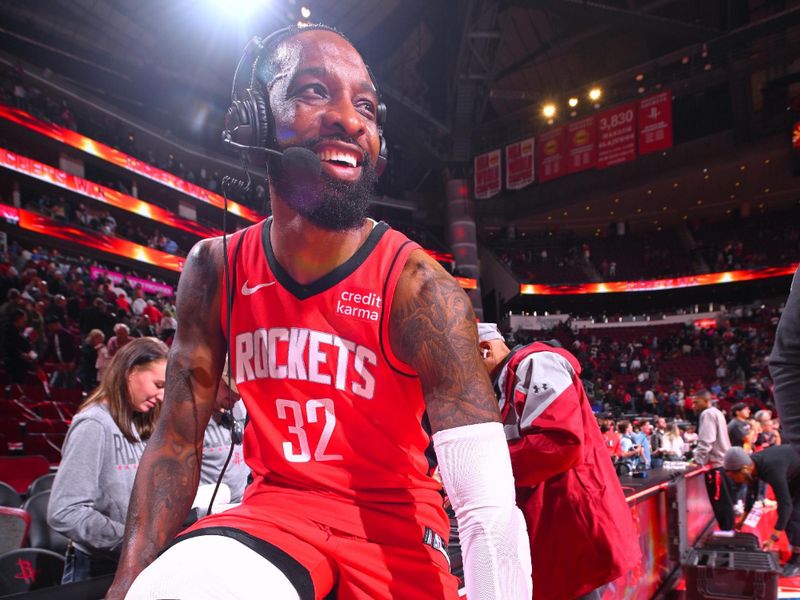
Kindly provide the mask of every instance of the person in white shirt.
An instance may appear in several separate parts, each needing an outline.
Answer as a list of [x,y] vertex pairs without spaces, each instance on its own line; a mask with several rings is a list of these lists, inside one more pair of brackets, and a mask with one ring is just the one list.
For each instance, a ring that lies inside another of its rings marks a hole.
[[705,479],[708,495],[716,518],[720,528],[724,530],[733,530],[735,518],[732,490],[732,483],[725,473],[723,466],[723,458],[727,450],[731,447],[726,420],[722,412],[711,404],[711,393],[705,389],[695,393],[693,400],[693,406],[696,413],[700,413],[699,423],[698,442],[694,452],[694,461],[700,465],[710,464],[711,469],[705,473]]

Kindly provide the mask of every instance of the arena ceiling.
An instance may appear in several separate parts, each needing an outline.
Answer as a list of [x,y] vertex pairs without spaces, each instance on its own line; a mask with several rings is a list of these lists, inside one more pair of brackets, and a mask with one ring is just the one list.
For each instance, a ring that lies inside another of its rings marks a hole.
[[[35,64],[50,68],[130,111],[156,122],[196,123],[196,112],[202,108],[209,115],[205,126],[218,131],[229,98],[231,74],[247,39],[298,21],[303,5],[311,10],[310,20],[324,22],[342,30],[362,51],[378,76],[390,111],[387,137],[404,159],[405,171],[399,175],[406,190],[417,188],[432,166],[466,166],[475,150],[475,131],[520,119],[537,120],[540,104],[549,98],[560,103],[573,94],[581,97],[592,84],[603,83],[605,101],[628,97],[639,87],[653,85],[669,66],[659,62],[664,56],[710,56],[718,65],[749,35],[798,23],[800,8],[783,0],[469,0],[115,0],[5,0],[0,3],[0,48]],[[761,28],[753,28],[754,15]]]

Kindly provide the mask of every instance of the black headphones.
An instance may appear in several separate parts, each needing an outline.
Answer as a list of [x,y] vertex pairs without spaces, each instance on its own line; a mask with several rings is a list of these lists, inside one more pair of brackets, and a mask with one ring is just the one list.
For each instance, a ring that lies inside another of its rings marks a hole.
[[[279,38],[297,28],[287,27],[274,32],[262,40],[255,36],[248,44],[236,68],[231,95],[232,100],[225,116],[225,128],[223,132],[223,139],[236,145],[254,149],[269,148],[272,142],[273,120],[268,98],[255,84],[256,69],[264,51]],[[388,149],[383,133],[387,112],[387,106],[381,102],[376,80],[367,66],[368,73],[380,101],[376,109],[376,119],[380,143],[379,153],[375,166],[376,175],[380,176],[385,169],[388,158]],[[319,27],[323,30],[339,33],[327,28]]]

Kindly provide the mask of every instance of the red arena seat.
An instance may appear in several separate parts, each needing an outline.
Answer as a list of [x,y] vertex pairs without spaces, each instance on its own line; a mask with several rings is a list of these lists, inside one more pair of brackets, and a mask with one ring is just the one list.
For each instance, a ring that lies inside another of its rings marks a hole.
[[0,481],[4,481],[10,485],[20,494],[25,493],[31,482],[40,476],[50,472],[50,463],[45,456],[37,455],[27,455],[25,456],[0,456]]

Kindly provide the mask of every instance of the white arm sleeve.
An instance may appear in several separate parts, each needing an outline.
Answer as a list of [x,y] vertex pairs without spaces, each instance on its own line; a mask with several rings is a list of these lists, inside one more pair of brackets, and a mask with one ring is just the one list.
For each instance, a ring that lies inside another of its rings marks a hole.
[[467,597],[482,600],[531,600],[532,589],[530,547],[524,517],[515,504],[515,490],[509,452],[502,424],[492,422],[469,425],[440,431],[433,435],[434,446],[443,483],[457,518],[462,549]]

